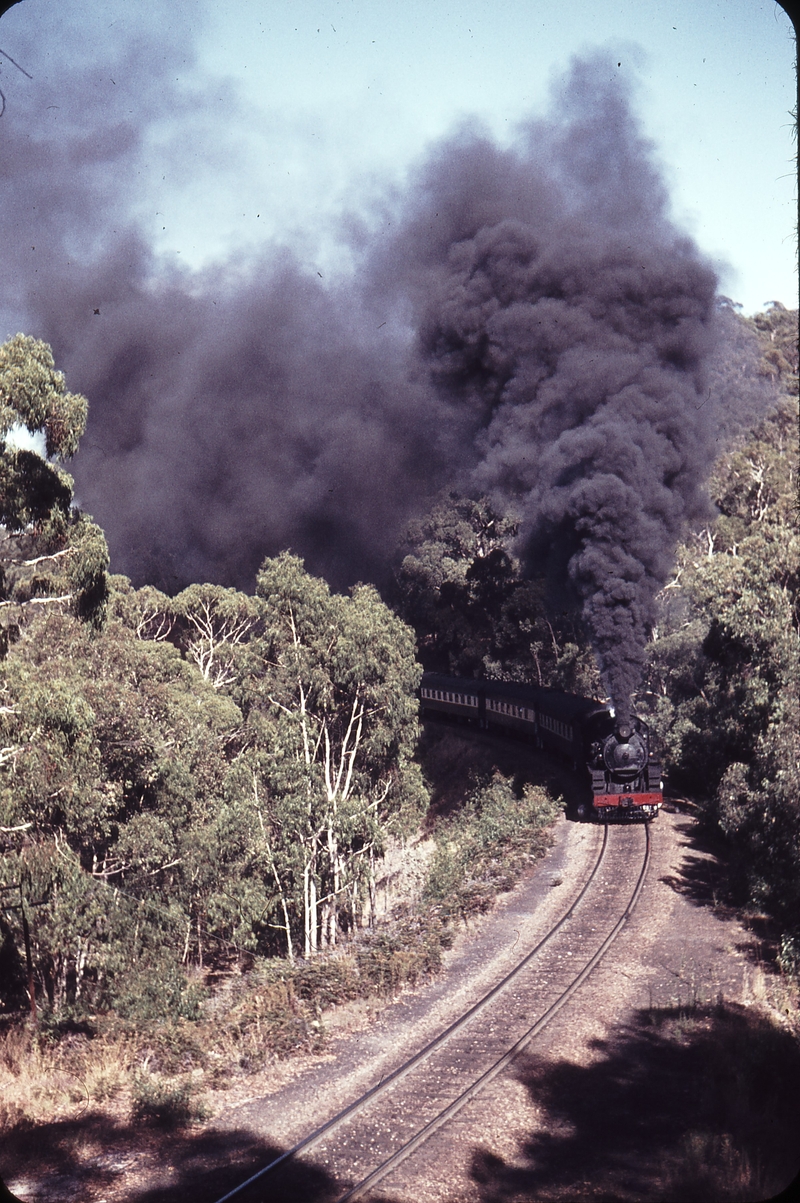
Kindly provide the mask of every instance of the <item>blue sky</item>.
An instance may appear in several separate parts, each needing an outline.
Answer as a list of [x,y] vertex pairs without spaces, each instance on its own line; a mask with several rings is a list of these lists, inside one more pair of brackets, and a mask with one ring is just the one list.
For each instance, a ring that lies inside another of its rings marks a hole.
[[[291,245],[325,272],[347,265],[340,222],[345,211],[376,208],[430,144],[464,121],[479,120],[500,140],[512,140],[520,120],[547,112],[548,98],[574,53],[605,46],[635,84],[636,108],[645,132],[652,139],[671,195],[674,218],[720,266],[721,289],[753,313],[772,299],[796,305],[796,186],[791,111],[795,98],[793,28],[784,11],[772,0],[579,0],[567,5],[543,0],[235,0],[180,3],[151,8],[165,42],[180,28],[194,44],[196,61],[186,68],[186,82],[200,82],[214,115],[214,124],[156,123],[150,131],[151,156],[138,194],[129,198],[162,253],[191,266],[268,240]],[[64,26],[91,28],[100,10],[88,0],[23,0],[2,19],[0,46],[13,55],[19,38],[35,32],[38,62],[29,65],[35,77],[57,62]],[[104,4],[109,45],[132,21],[125,4]],[[169,172],[170,146],[195,139],[194,169]],[[5,63],[1,83],[9,98],[24,81]],[[91,56],[95,40],[88,35],[85,53]]]
[[251,167],[243,194],[265,217],[249,218],[221,202],[232,240],[246,238],[257,220],[272,234],[335,220],[337,206],[390,178],[398,179],[426,145],[464,119],[477,117],[500,139],[512,138],[518,121],[546,110],[549,92],[575,51],[606,45],[637,83],[638,111],[646,133],[653,139],[672,196],[674,217],[723,268],[722,289],[752,312],[773,299],[796,304],[796,211],[791,110],[795,94],[793,28],[784,11],[770,0],[577,0],[569,5],[540,0],[402,0],[266,3],[261,0],[236,0],[209,8],[209,23],[201,38],[201,62],[236,80],[253,110]]

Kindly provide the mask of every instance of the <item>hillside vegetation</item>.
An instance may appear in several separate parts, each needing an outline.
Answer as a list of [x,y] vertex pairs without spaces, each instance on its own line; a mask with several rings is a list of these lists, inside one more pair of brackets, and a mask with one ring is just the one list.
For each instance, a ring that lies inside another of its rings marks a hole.
[[[86,399],[69,393],[46,345],[19,335],[0,349],[0,993],[8,1081],[5,1123],[40,1116],[71,1097],[58,1083],[79,1062],[94,1102],[127,1090],[141,1116],[192,1118],[193,1071],[213,1079],[322,1042],[324,1007],[363,995],[384,995],[437,970],[457,918],[486,908],[542,850],[558,806],[545,790],[471,763],[459,779],[461,806],[430,809],[431,795],[459,757],[436,739],[419,749],[416,692],[423,668],[525,680],[591,694],[601,690],[597,667],[573,606],[554,606],[547,579],[514,558],[515,515],[496,511],[488,499],[446,494],[407,533],[385,601],[369,584],[337,596],[290,552],[264,561],[253,594],[199,583],[172,597],[111,574],[103,531],[73,504],[73,482],[61,464],[76,451],[86,420]],[[709,482],[716,513],[679,548],[674,578],[663,592],[637,708],[648,716],[666,745],[670,785],[695,801],[700,819],[725,853],[729,898],[769,916],[779,934],[781,967],[790,974],[800,967],[800,632],[797,506],[797,315],[774,305],[751,323],[728,311],[743,358],[714,366],[717,390],[732,401],[720,424],[720,455]],[[383,852],[420,832],[426,823],[435,845],[417,896],[388,923],[377,924],[376,889]],[[20,427],[44,439],[45,456],[17,445]],[[33,991],[37,1030],[24,1029]]]
[[[659,596],[659,620],[650,633],[646,670],[634,703],[665,743],[669,785],[697,803],[701,822],[723,853],[729,872],[728,899],[770,916],[780,932],[782,966],[795,972],[800,962],[800,539],[798,528],[798,402],[797,313],[775,304],[754,319],[743,319],[724,298],[719,318],[728,332],[723,347],[709,365],[709,403],[716,406],[719,454],[709,478],[710,509],[707,522],[689,533],[677,552],[675,575]],[[408,532],[395,579],[395,605],[417,631],[424,667],[451,673],[529,680],[590,695],[602,690],[594,660],[569,599],[553,595],[550,581],[529,564],[524,576],[513,552],[517,524],[513,515],[496,513],[488,499],[474,500],[447,493]]]

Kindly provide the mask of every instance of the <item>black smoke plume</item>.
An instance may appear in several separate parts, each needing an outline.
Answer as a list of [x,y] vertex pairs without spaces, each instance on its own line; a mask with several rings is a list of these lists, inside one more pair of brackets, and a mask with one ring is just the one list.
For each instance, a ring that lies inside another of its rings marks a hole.
[[479,452],[471,480],[521,506],[524,520],[522,547],[530,563],[578,596],[608,692],[623,717],[640,678],[649,626],[655,621],[655,597],[668,578],[677,540],[688,522],[706,511],[703,483],[713,452],[714,406],[706,403],[703,367],[714,341],[716,273],[668,220],[666,195],[647,143],[640,137],[626,96],[603,59],[575,62],[551,121],[530,126],[521,148],[505,152],[471,135],[450,144],[433,157],[421,182],[414,212],[389,264],[395,276],[404,274],[414,305],[421,353],[436,391],[470,427],[470,446]]
[[[91,399],[88,432],[73,466],[79,500],[106,529],[114,569],[173,591],[195,580],[213,580],[250,588],[262,558],[290,545],[337,586],[376,577],[385,565],[387,545],[438,471],[436,425],[430,397],[410,380],[404,351],[391,326],[365,306],[355,283],[326,289],[316,271],[302,270],[290,250],[267,246],[202,272],[182,271],[158,259],[135,218],[138,176],[170,128],[173,133],[164,168],[178,178],[190,177],[201,147],[224,143],[226,134],[200,91],[174,82],[191,78],[191,41],[176,35],[166,50],[145,26],[119,46],[101,35],[95,62],[75,67],[74,29],[58,45],[67,54],[64,69],[27,92],[16,89],[1,127],[2,241],[7,252],[3,307],[28,331],[49,341],[71,385]],[[37,46],[16,50],[25,63],[36,63]],[[175,137],[183,124],[194,136]]]
[[[187,46],[166,55],[145,34],[115,52],[137,84],[121,98],[105,84],[108,62],[40,89],[33,100],[11,102],[2,126],[3,228],[9,258],[4,305],[24,318],[27,331],[50,341],[70,384],[90,397],[90,428],[74,467],[80,498],[107,531],[115,569],[171,589],[201,578],[249,587],[260,559],[289,545],[336,586],[381,576],[401,526],[443,484],[492,492],[524,511],[523,553],[537,570],[543,565],[579,598],[608,690],[622,714],[638,681],[655,596],[668,577],[676,542],[686,523],[704,510],[703,480],[711,458],[715,408],[704,390],[703,363],[713,344],[715,275],[693,244],[670,224],[664,186],[612,64],[602,57],[575,62],[556,93],[551,116],[528,126],[508,150],[471,127],[431,150],[401,196],[387,199],[383,223],[372,214],[352,215],[354,275],[329,287],[288,252],[271,246],[197,274],[164,268],[133,218],[136,180],[149,128],[183,111],[214,126],[196,96],[177,95],[170,82]],[[47,119],[49,102],[66,111],[55,129]]]

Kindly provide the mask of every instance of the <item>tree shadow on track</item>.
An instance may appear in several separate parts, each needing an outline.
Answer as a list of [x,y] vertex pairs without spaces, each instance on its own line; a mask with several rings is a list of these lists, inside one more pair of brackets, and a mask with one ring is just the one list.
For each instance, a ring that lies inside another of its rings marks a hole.
[[[139,1203],[214,1203],[279,1156],[282,1150],[244,1130],[222,1131],[213,1128],[165,1131],[142,1125],[125,1124],[100,1115],[89,1114],[79,1119],[13,1129],[4,1133],[0,1158],[0,1175],[21,1202],[56,1203],[80,1199],[84,1203],[99,1203],[107,1198]],[[310,1163],[290,1161],[267,1180],[236,1197],[245,1203],[335,1203],[344,1191],[324,1170]]]
[[541,1116],[541,1126],[527,1136],[514,1163],[483,1149],[475,1153],[471,1172],[483,1203],[520,1203],[524,1200],[672,1201],[676,1203],[716,1203],[770,1199],[787,1186],[800,1169],[797,1133],[800,1122],[800,1046],[796,1037],[764,1014],[732,1004],[640,1011],[633,1022],[594,1046],[599,1058],[588,1066],[529,1057],[517,1072]]

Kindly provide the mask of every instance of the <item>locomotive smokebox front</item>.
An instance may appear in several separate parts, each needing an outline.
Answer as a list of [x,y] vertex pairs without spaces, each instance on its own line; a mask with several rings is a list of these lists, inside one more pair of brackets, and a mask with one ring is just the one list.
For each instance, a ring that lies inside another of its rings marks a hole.
[[642,736],[627,724],[621,723],[612,734],[607,737],[604,744],[603,757],[605,765],[615,781],[626,783],[632,782],[643,770],[647,762],[647,748]]

